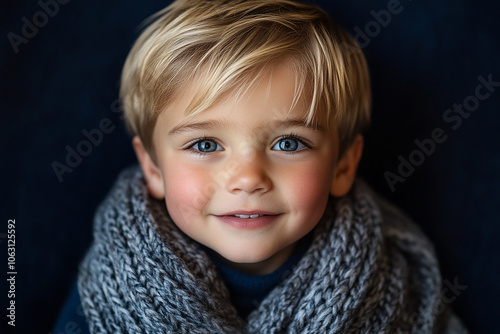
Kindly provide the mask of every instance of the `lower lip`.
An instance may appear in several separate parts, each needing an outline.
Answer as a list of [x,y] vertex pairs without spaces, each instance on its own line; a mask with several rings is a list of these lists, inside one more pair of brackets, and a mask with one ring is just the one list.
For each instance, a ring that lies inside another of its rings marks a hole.
[[257,218],[241,218],[234,216],[217,216],[218,219],[231,226],[238,229],[253,230],[263,228],[272,224],[280,215],[265,215]]

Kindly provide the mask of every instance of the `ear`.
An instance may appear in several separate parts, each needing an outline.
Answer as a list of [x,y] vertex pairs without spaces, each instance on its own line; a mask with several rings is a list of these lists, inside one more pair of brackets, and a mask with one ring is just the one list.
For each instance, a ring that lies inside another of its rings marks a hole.
[[340,159],[335,169],[330,191],[333,196],[338,197],[344,196],[350,189],[355,179],[358,165],[362,154],[363,144],[363,139],[362,135],[358,135],[353,142]]
[[148,193],[153,197],[157,199],[163,199],[165,196],[163,182],[163,177],[160,169],[158,168],[145,148],[141,140],[138,136],[135,136],[132,141],[133,146],[137,157],[141,166],[147,185]]

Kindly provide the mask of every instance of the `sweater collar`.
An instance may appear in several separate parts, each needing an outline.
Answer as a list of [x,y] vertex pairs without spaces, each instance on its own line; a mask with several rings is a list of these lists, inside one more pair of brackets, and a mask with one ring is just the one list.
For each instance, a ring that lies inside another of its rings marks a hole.
[[232,302],[241,317],[246,318],[251,311],[255,309],[271,290],[288,277],[292,273],[294,266],[298,263],[309,247],[312,240],[313,232],[310,232],[298,242],[292,254],[281,266],[271,273],[263,275],[253,275],[244,273],[231,267],[226,263],[213,251],[205,247],[203,247],[216,266],[224,281],[229,291]]

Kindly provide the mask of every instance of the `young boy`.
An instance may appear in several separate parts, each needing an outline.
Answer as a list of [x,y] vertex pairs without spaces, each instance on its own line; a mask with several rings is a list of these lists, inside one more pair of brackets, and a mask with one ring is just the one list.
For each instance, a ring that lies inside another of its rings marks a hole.
[[413,223],[377,196],[355,176],[363,145],[362,130],[368,125],[370,116],[370,88],[365,58],[350,36],[331,21],[327,14],[313,6],[286,1],[247,0],[221,1],[179,0],[158,13],[134,45],[123,69],[121,93],[127,123],[141,168],[125,170],[96,214],[94,242],[81,267],[77,288],[91,333],[404,333],[465,332],[460,323],[440,302],[441,280],[433,248]]

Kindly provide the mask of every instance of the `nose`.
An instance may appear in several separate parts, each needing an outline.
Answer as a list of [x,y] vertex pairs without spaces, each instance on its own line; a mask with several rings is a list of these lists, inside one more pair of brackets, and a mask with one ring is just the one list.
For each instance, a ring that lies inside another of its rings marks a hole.
[[226,188],[230,193],[237,194],[242,192],[250,194],[265,193],[272,189],[272,181],[268,174],[268,166],[264,158],[258,156],[258,154],[252,154],[249,156],[244,157],[242,156],[234,157],[229,174],[230,175],[226,182]]

